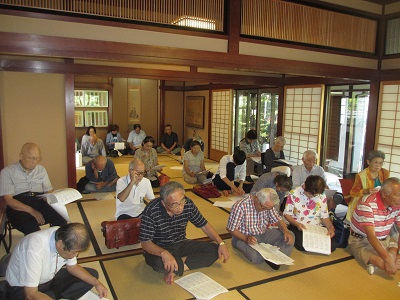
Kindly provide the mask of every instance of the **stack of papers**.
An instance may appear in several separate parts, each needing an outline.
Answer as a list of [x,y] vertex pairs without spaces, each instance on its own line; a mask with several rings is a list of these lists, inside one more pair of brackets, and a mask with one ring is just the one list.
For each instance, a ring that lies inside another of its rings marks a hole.
[[224,287],[204,274],[200,272],[196,272],[185,276],[175,281],[175,282],[190,293],[197,299],[211,299],[216,296],[220,294],[228,292],[228,290]]
[[252,248],[259,252],[264,259],[269,261],[277,265],[293,265],[294,260],[280,251],[278,247],[268,244],[263,243],[259,243],[254,245],[250,245]]
[[303,246],[306,251],[324,254],[329,255],[331,254],[331,239],[326,228],[321,226],[315,225],[306,225],[306,229],[303,229]]
[[94,198],[97,200],[106,200],[115,199],[113,195],[113,194],[105,192],[106,193],[101,192],[97,193],[96,191],[95,193],[93,193]]

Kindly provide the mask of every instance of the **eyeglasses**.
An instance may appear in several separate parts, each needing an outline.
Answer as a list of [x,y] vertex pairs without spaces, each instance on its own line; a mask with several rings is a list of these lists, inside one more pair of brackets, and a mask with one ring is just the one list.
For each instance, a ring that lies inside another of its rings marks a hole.
[[135,171],[137,175],[141,176],[145,176],[146,174],[145,170],[144,172],[139,172]]
[[179,203],[176,202],[171,204],[167,203],[169,202],[163,201],[168,207],[172,209],[176,209],[183,205],[185,205],[187,203],[187,199],[185,196],[184,199],[183,197]]
[[23,154],[28,161],[35,162],[40,162],[42,158],[40,157],[30,157],[23,153]]

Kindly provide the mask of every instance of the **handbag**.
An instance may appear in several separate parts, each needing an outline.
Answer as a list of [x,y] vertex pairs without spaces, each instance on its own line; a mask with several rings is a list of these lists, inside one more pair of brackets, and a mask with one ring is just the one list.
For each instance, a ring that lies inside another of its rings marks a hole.
[[161,187],[167,183],[170,182],[170,177],[163,173],[159,173],[161,174],[158,176],[159,184],[160,188]]
[[139,218],[134,218],[130,219],[113,221],[103,221],[101,224],[101,229],[105,238],[105,244],[108,249],[117,248],[117,249],[122,246],[130,245],[139,243],[139,238],[141,219]]
[[211,183],[206,183],[208,184],[204,184],[196,186],[193,187],[193,192],[198,195],[202,197],[207,199],[210,198],[217,198],[221,196],[221,194],[215,186]]
[[350,228],[344,223],[342,219],[336,216],[335,212],[331,211],[330,210],[329,214],[333,225],[335,229],[335,234],[334,238],[333,238],[336,243],[336,247],[339,248],[346,248],[348,245],[348,241],[350,233]]

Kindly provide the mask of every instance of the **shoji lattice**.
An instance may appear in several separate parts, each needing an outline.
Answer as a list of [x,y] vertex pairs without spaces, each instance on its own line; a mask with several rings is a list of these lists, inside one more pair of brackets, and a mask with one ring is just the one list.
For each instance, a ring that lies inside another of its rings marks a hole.
[[303,153],[308,149],[317,151],[319,154],[320,142],[320,131],[322,111],[323,94],[324,92],[323,86],[308,86],[304,87],[285,87],[284,121],[283,134],[286,140],[286,145],[284,149],[286,159],[300,164]]
[[223,154],[230,153],[230,140],[232,108],[232,95],[230,90],[216,90],[212,92],[212,110],[211,133],[211,149],[215,152],[220,154],[217,156],[222,156]]
[[400,177],[400,82],[396,82],[392,83],[381,83],[380,108],[378,118],[378,129],[376,132],[376,144],[375,149],[383,151],[386,155],[384,168],[389,169],[390,171],[390,175],[396,177]]

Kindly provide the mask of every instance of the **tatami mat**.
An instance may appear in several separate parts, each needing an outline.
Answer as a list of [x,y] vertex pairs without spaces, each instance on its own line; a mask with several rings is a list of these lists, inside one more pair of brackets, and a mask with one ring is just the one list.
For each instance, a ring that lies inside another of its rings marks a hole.
[[[307,260],[307,267],[315,267],[325,263],[348,258],[348,253],[342,249],[330,257],[326,256],[311,255],[301,259],[298,257],[304,254],[295,250],[293,257],[295,260],[295,265],[291,266],[282,266],[280,270],[276,271],[271,269],[267,264],[255,265],[250,263],[238,252],[232,249],[230,240],[226,240],[228,248],[232,256],[225,265],[222,261],[218,261],[210,267],[185,272],[184,275],[197,271],[202,272],[228,289],[233,290],[274,278],[279,278],[288,274],[301,271],[305,267],[303,263],[296,262]],[[191,298],[190,294],[177,285],[167,286],[163,280],[163,274],[155,272],[146,264],[142,255],[135,256],[105,261],[104,265],[107,273],[113,283],[113,287],[119,299],[130,299],[129,289],[125,287],[132,282],[136,284],[135,295],[137,299],[186,299]],[[289,299],[287,298],[276,298],[268,296],[271,299]],[[265,299],[265,297],[251,298],[248,299]]]
[[294,299],[298,300],[321,299],[369,299],[399,299],[400,289],[397,285],[400,280],[400,274],[393,277],[382,276],[382,273],[370,276],[354,259],[332,265],[327,266],[314,270],[297,274],[290,277],[283,278],[241,290],[249,299],[265,299],[267,294],[269,299]]
[[[85,263],[79,264],[83,267],[86,267],[94,269],[98,271],[99,275],[99,279],[102,284],[108,289],[108,292],[107,299],[111,300],[115,299],[119,299],[118,298],[114,298],[112,294],[112,290],[111,290],[106,277],[101,266],[102,263],[98,262],[88,262],[90,263]],[[98,294],[95,288],[93,286],[92,291],[92,292],[98,295]]]

